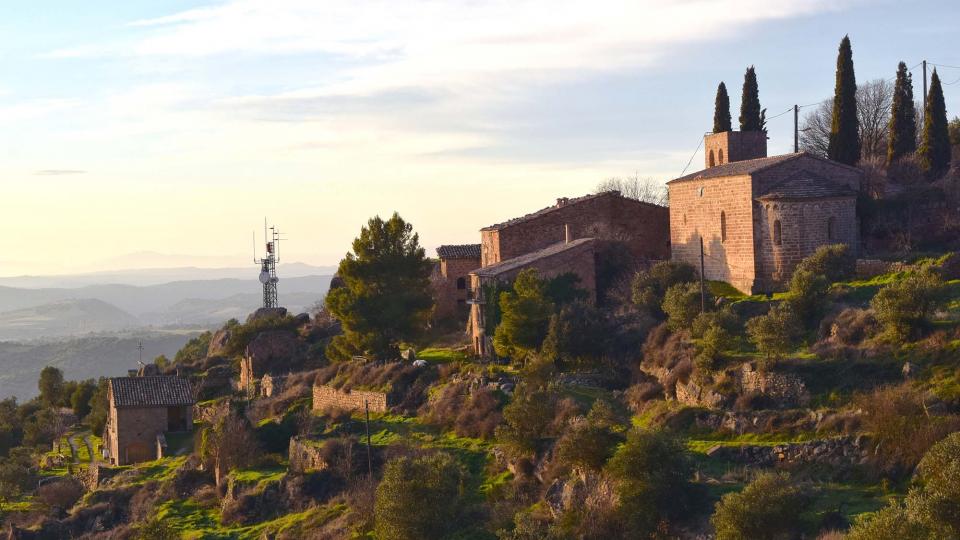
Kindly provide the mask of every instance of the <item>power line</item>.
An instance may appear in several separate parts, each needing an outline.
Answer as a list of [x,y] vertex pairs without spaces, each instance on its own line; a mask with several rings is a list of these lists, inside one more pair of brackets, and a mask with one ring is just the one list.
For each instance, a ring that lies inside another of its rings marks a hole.
[[703,145],[704,137],[701,137],[698,144],[696,149],[691,156],[683,170],[679,176],[683,176],[689,167],[699,151],[702,145]]

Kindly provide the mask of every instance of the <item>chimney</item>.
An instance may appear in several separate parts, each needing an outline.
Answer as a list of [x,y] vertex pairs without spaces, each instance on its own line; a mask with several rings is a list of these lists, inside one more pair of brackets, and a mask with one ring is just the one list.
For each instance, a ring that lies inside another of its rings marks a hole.
[[571,232],[569,224],[564,224],[565,243],[569,244],[572,240]]
[[560,197],[562,198],[557,198],[556,207],[562,207],[566,205],[569,201],[569,198],[565,197]]

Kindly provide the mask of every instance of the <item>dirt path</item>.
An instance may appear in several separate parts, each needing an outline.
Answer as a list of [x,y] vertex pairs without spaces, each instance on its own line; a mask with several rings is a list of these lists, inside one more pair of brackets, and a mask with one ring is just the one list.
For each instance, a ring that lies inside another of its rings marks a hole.
[[95,449],[95,445],[91,442],[91,433],[86,433],[83,438],[84,442],[88,449],[92,464],[93,463],[97,463],[99,460],[99,456]]
[[69,444],[72,456],[72,460],[75,464],[79,462],[78,452],[76,438],[76,434],[72,434],[67,437],[68,444]]

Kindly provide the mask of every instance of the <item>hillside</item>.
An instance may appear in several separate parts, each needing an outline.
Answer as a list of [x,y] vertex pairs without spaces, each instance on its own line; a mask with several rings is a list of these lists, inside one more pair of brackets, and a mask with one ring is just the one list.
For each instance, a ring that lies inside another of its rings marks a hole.
[[63,336],[122,330],[142,326],[141,321],[131,314],[103,301],[94,299],[69,299],[10,311],[0,312],[0,340],[23,340],[41,338],[53,338]]

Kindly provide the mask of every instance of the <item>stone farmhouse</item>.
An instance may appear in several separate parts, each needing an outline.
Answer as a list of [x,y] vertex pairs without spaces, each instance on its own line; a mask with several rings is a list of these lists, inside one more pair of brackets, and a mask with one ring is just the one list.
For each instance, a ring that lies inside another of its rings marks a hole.
[[670,240],[673,259],[689,263],[699,268],[702,248],[705,275],[706,279],[726,281],[745,293],[768,292],[785,287],[798,263],[822,245],[841,243],[849,245],[856,255],[858,248],[858,227],[856,201],[863,173],[858,169],[803,152],[767,157],[766,133],[733,131],[705,135],[705,169],[668,182],[670,206]]
[[109,412],[103,435],[103,457],[113,465],[122,465],[158,459],[164,456],[166,449],[165,433],[190,431],[192,427],[192,408],[195,402],[189,380],[177,376],[137,376],[109,378],[108,386]]
[[435,268],[433,282],[436,301],[436,316],[442,318],[460,318],[466,315],[469,311],[467,303],[469,296],[469,275],[471,271],[481,266],[481,244],[467,244],[465,245],[444,245],[437,248],[437,253],[439,261]]
[[492,335],[488,335],[485,327],[486,303],[497,300],[484,297],[488,285],[511,282],[524,268],[535,268],[546,278],[574,272],[580,279],[579,286],[589,292],[591,300],[596,298],[596,264],[599,253],[598,245],[604,241],[622,241],[635,258],[649,260],[669,258],[669,213],[667,208],[627,198],[615,190],[577,198],[562,198],[554,205],[525,216],[481,229],[480,267],[470,272],[468,302],[471,306],[468,328],[474,353],[486,357],[492,356]]

